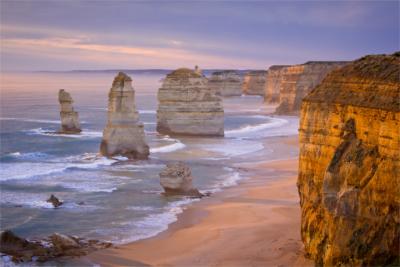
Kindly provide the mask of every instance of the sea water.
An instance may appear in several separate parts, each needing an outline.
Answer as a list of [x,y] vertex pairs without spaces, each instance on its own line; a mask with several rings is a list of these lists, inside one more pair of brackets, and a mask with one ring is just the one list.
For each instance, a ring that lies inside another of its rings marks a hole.
[[[109,89],[116,72],[38,72],[34,73],[2,73],[1,78],[1,104],[0,129],[1,139],[0,162],[0,230],[10,229],[24,237],[44,237],[56,232],[110,241],[120,244],[150,237],[166,229],[186,206],[195,200],[183,197],[164,197],[158,175],[168,162],[181,160],[186,162],[192,169],[194,185],[203,192],[216,192],[235,185],[249,174],[236,167],[237,163],[279,159],[296,156],[298,151],[291,146],[277,141],[280,137],[297,134],[298,118],[266,115],[262,97],[246,96],[224,98],[225,120],[225,138],[177,137],[158,134],[156,128],[157,91],[165,72],[128,73],[133,79],[133,86],[136,92],[136,103],[151,152],[149,160],[130,161],[123,157],[106,158],[98,155],[102,132],[107,120],[107,102]],[[83,132],[75,135],[51,134],[60,128],[59,116],[58,91],[62,88],[70,92],[74,100],[74,109],[78,111]],[[60,208],[54,209],[46,200],[52,193],[65,202]]]

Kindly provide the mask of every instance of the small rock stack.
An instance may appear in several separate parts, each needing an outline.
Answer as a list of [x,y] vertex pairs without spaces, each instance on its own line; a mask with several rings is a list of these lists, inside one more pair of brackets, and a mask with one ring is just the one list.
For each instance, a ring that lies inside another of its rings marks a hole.
[[101,155],[108,156],[120,155],[135,159],[147,159],[149,154],[149,146],[146,144],[143,124],[139,120],[139,116],[135,104],[135,93],[132,84],[132,80],[129,76],[122,72],[120,72],[115,78],[109,93],[108,116],[108,121],[106,127],[103,132],[103,137],[100,148]]
[[61,108],[60,112],[61,122],[61,128],[59,132],[62,133],[71,134],[80,133],[81,131],[78,112],[75,112],[73,108],[73,100],[71,96],[68,92],[63,89],[60,89],[59,92],[58,97]]

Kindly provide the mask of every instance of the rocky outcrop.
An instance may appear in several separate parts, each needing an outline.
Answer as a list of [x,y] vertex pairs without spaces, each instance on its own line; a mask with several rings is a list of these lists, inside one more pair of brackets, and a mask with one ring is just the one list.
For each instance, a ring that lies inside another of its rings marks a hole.
[[166,76],[161,87],[158,92],[158,98],[159,104],[157,112],[157,131],[164,134],[194,135],[213,136],[224,136],[224,113],[221,99],[216,94],[215,90],[207,86],[207,78],[189,69],[182,68],[172,72]]
[[115,78],[109,93],[108,114],[108,122],[103,132],[103,136],[100,148],[101,155],[108,156],[120,155],[135,159],[146,159],[149,154],[149,146],[146,144],[143,124],[139,121],[139,117],[135,103],[135,93],[132,84],[132,80],[129,76],[122,72],[120,72]]
[[52,194],[49,199],[48,199],[45,201],[52,204],[54,208],[56,208],[62,205],[64,203],[61,201],[56,197]]
[[7,230],[0,233],[0,252],[7,255],[11,256],[12,261],[18,263],[34,261],[43,262],[62,257],[70,257],[83,256],[100,249],[110,248],[112,244],[108,242],[103,242],[96,240],[88,240],[76,237],[56,233],[44,239],[38,240],[28,240],[17,236],[11,231]]
[[400,53],[391,55],[366,56],[338,70],[333,71],[303,100],[300,125],[300,149],[298,187],[302,212],[301,227],[301,234],[307,254],[315,260],[318,266],[382,266],[390,264],[399,265],[400,215],[400,152]]
[[201,69],[196,65],[194,71],[196,74],[203,75],[203,73]]
[[171,163],[167,164],[166,168],[159,174],[160,178],[160,184],[164,189],[166,195],[183,195],[197,197],[202,197],[203,195],[195,188],[193,186],[192,182],[193,178],[191,174],[191,169],[186,165],[182,162],[178,162],[176,163]]
[[73,100],[71,96],[68,92],[63,89],[60,89],[59,92],[58,97],[60,105],[61,128],[59,131],[60,133],[71,134],[80,133],[81,131],[78,112],[75,112],[73,108]]
[[247,95],[257,95],[264,96],[264,95],[266,88],[267,75],[267,71],[261,70],[257,70],[259,71],[251,71],[245,74],[242,86],[243,93]]
[[290,66],[283,69],[279,97],[279,105],[276,110],[276,114],[298,114],[300,110],[302,100],[314,87],[320,83],[327,74],[333,70],[343,66],[348,62],[311,61],[304,64]]
[[281,85],[283,74],[285,71],[286,67],[289,67],[286,65],[273,65],[275,66],[271,66],[268,70],[268,73],[265,90],[264,97],[264,102],[268,104],[280,103],[279,102],[279,98]]
[[242,81],[240,76],[237,71],[231,70],[224,70],[226,71],[221,71],[213,72],[209,80],[208,84],[210,88],[216,91],[218,95],[223,96],[240,96],[242,93]]

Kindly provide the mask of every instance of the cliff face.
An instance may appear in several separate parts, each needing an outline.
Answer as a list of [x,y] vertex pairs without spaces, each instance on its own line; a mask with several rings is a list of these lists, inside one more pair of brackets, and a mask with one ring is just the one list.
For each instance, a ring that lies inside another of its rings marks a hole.
[[75,112],[73,108],[73,100],[69,93],[64,90],[65,89],[60,89],[59,92],[58,97],[60,105],[60,110],[61,126],[60,133],[77,133],[81,132],[81,131],[78,112]]
[[315,86],[319,84],[328,73],[333,70],[344,66],[347,62],[308,62],[304,64],[289,66],[283,70],[280,87],[279,105],[276,110],[276,114],[297,114],[300,110],[302,100]]
[[216,91],[207,85],[207,78],[199,74],[192,70],[183,68],[174,71],[166,76],[162,85],[158,92],[158,98],[159,104],[157,112],[157,131],[161,133],[168,134],[195,135],[224,136],[224,113],[221,99],[216,95]]
[[249,95],[257,95],[264,96],[265,88],[266,88],[267,76],[267,71],[260,70],[258,71],[251,71],[247,73],[244,77],[244,80],[242,86],[243,93]]
[[399,264],[400,216],[400,155],[399,151],[400,145],[400,53],[389,56],[381,55],[365,57],[330,73],[303,101],[301,110],[300,133],[300,150],[298,187],[302,212],[301,233],[306,252],[315,260],[317,265],[334,266],[377,266],[394,263]]
[[149,148],[145,141],[145,138],[143,125],[139,120],[139,116],[135,104],[135,93],[131,83],[132,83],[132,79],[124,73],[120,72],[115,78],[109,93],[108,114],[108,121],[106,127],[103,132],[103,137],[100,148],[101,154],[107,156],[122,155],[129,158],[142,159],[146,159],[149,154]]
[[242,83],[240,75],[235,71],[233,70],[225,70],[227,71],[222,71],[214,72],[210,78],[208,84],[209,87],[213,90],[215,90],[218,95],[225,96],[240,96],[242,93]]
[[279,103],[279,98],[281,85],[283,74],[284,73],[287,66],[279,65],[273,65],[275,66],[271,66],[268,70],[268,74],[265,89],[264,98],[264,102],[268,104],[277,103]]

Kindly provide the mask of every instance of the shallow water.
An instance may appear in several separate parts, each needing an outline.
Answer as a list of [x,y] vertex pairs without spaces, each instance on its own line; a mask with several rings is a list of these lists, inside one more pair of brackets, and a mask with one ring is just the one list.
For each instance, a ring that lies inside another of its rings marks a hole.
[[[25,237],[42,237],[57,232],[124,243],[152,236],[167,228],[168,224],[176,220],[176,216],[186,205],[194,200],[181,197],[163,197],[158,174],[168,161],[183,160],[191,166],[195,185],[202,191],[215,192],[225,187],[236,185],[240,179],[246,178],[246,173],[234,167],[235,163],[277,159],[297,156],[298,150],[275,140],[281,136],[297,135],[298,117],[266,116],[261,97],[236,97],[224,99],[225,119],[225,138],[171,137],[157,134],[156,129],[157,92],[163,74],[131,74],[136,92],[136,102],[146,133],[146,138],[151,148],[150,159],[145,161],[128,161],[122,157],[107,159],[97,154],[103,129],[106,123],[107,95],[115,73],[94,73],[13,73],[1,74],[1,112],[0,187],[1,191],[0,206],[0,230],[10,229]],[[78,135],[48,134],[59,129],[59,107],[56,94],[61,87],[69,91],[75,101],[74,106],[82,121],[83,133]],[[53,193],[66,203],[56,210],[44,201]]]

